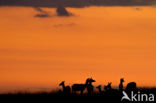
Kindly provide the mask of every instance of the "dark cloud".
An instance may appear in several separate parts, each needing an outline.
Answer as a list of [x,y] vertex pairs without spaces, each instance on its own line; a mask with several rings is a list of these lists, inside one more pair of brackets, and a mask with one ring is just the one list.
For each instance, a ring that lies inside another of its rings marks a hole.
[[59,5],[64,5],[66,7],[77,7],[94,6],[136,6],[151,5],[156,2],[156,0],[0,0],[0,5],[3,6],[31,6],[35,7],[33,6],[44,7],[57,7]]
[[[56,10],[57,16],[71,16],[72,14],[67,11],[65,7],[61,6],[58,6]],[[48,13],[48,12],[44,10],[39,7],[34,7],[34,9],[38,12],[40,13],[38,14],[36,14],[35,17],[46,18],[46,17],[50,17],[50,13]]]
[[47,13],[47,12],[38,7],[34,7],[35,10],[42,13]]
[[43,18],[50,17],[48,14],[36,14],[35,17]]
[[156,0],[152,2],[151,3],[152,6],[156,6]]
[[36,14],[35,17],[43,18],[50,17],[50,14],[44,10],[39,7],[34,7],[35,10],[39,12],[39,14]]
[[56,10],[58,16],[71,16],[72,14],[67,11],[65,7],[61,6],[58,6]]

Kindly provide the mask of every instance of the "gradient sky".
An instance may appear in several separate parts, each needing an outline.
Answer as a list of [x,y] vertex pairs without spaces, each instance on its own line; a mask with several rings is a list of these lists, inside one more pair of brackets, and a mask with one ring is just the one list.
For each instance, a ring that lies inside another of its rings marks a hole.
[[108,82],[112,81],[114,86],[119,84],[119,78],[124,77],[126,81],[124,85],[130,81],[136,81],[139,86],[156,86],[156,20],[156,8],[151,6],[149,7],[99,7],[77,8],[67,8],[67,10],[73,14],[73,16],[67,17],[59,17],[57,16],[54,8],[41,8],[47,13],[48,17],[44,18],[36,17],[35,15],[44,13],[36,10],[36,9],[28,7],[0,7],[0,73],[0,92],[4,92],[8,91],[35,88],[41,89],[45,88],[57,88],[60,81],[65,80],[66,84],[70,85],[73,83],[84,83],[87,77],[93,77],[97,82],[94,84],[105,84]]

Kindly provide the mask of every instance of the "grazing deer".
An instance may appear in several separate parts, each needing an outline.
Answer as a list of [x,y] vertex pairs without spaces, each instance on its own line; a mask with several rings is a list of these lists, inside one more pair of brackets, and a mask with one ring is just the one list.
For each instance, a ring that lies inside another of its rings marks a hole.
[[63,93],[68,94],[70,94],[71,89],[70,86],[65,86],[65,81],[62,81],[59,85],[60,87],[61,85],[63,89]]
[[82,92],[81,93],[82,96],[84,90],[88,87],[88,91],[91,92],[93,89],[92,82],[94,81],[95,83],[95,80],[94,80],[90,78],[86,79],[86,80],[85,84],[73,84],[72,87],[72,92],[75,93],[78,91]]
[[138,88],[137,87],[135,82],[132,82],[128,83],[126,87],[126,91],[134,91]]
[[125,82],[123,77],[122,79],[121,77],[119,87],[119,91],[123,91],[123,82]]
[[98,90],[100,94],[102,91],[102,86],[100,85],[96,87]]
[[112,90],[111,83],[112,85],[112,82],[108,82],[108,85],[103,87],[105,88],[104,89],[105,91]]

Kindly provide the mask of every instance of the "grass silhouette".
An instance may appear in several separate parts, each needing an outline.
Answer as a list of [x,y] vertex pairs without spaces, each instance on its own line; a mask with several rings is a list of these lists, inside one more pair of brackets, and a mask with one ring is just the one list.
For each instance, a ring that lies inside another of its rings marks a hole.
[[[63,94],[65,93],[61,90],[48,92],[35,92],[37,93],[23,92],[12,93],[4,94],[0,94],[0,100],[4,99],[6,101],[10,100],[13,101],[22,101],[20,100],[30,101],[34,100],[35,101],[41,101],[43,100],[44,102],[48,101],[55,102],[53,101],[62,102],[75,102],[75,101],[79,102],[84,101],[88,103],[89,102],[93,101],[107,103],[107,101],[115,103],[128,103],[131,101],[121,101],[121,98],[123,95],[120,91],[116,89],[113,89],[109,91],[102,91],[101,93],[97,91],[94,91],[92,95],[88,95],[86,91],[82,96],[80,93],[72,94],[74,93],[67,94]],[[141,93],[151,94],[156,94],[156,89],[154,86],[153,88],[147,87],[139,87],[141,88],[137,88],[137,92],[138,91]],[[149,102],[144,102],[147,103]],[[143,103],[142,101],[141,103]]]
[[[119,103],[121,102],[128,103],[133,101],[132,95],[136,95],[136,99],[134,100],[138,101],[142,100],[141,103],[145,101],[146,103],[150,100],[149,97],[154,96],[156,93],[156,87],[137,87],[137,85],[135,82],[131,82],[127,83],[127,86],[123,87],[124,78],[121,78],[120,81],[119,87],[113,87],[111,86],[112,82],[108,82],[108,85],[104,85],[104,87],[103,87],[100,85],[96,87],[91,83],[96,82],[95,80],[91,78],[87,78],[85,83],[83,84],[74,84],[70,87],[65,85],[65,81],[63,81],[58,85],[63,87],[62,88],[62,89],[49,92],[35,92],[33,93],[25,91],[25,92],[10,93],[4,94],[0,94],[0,100],[4,99],[5,101],[8,100],[12,100],[10,101],[16,100],[14,101],[21,100],[27,100],[33,102],[30,100],[35,100],[35,102],[43,100],[45,101],[49,101],[54,102],[54,101],[61,102],[86,102],[86,103],[95,101],[96,102],[108,102]],[[151,103],[151,101],[149,102]]]

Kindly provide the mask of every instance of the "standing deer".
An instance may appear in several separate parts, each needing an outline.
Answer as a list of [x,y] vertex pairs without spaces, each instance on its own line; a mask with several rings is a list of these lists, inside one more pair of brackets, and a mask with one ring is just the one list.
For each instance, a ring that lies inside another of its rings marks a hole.
[[112,88],[111,84],[112,86],[112,82],[110,82],[106,85],[108,86],[104,86],[105,94],[105,95],[116,96],[120,96],[121,93],[120,93],[118,89],[116,89]]
[[112,85],[112,82],[108,82],[107,86],[104,86],[104,89],[105,91],[112,90],[111,83]]
[[96,87],[98,90],[100,94],[102,91],[102,86],[100,85]]
[[119,91],[121,91],[122,93],[123,89],[123,82],[125,82],[123,77],[122,79],[121,77],[119,87]]
[[88,82],[87,87],[88,95],[91,95],[93,92],[94,86],[92,84],[93,82],[97,82],[91,78],[88,78]]
[[81,93],[82,96],[84,90],[87,88],[88,92],[92,92],[93,90],[92,82],[94,82],[96,81],[90,78],[89,78],[87,79],[86,80],[85,84],[73,84],[72,87],[72,92],[75,93],[78,91],[82,92]]
[[63,89],[63,93],[66,94],[70,94],[71,89],[70,86],[65,86],[65,81],[62,81],[59,85],[60,87],[61,85]]

